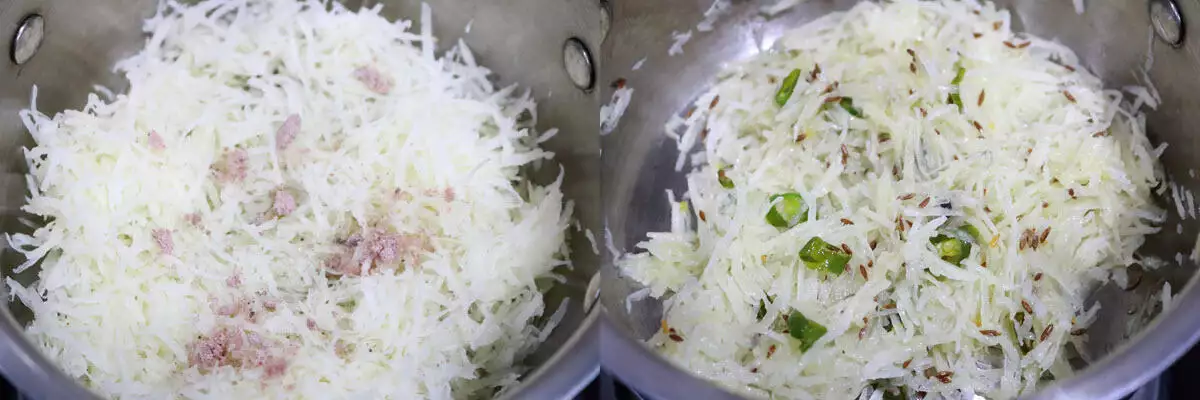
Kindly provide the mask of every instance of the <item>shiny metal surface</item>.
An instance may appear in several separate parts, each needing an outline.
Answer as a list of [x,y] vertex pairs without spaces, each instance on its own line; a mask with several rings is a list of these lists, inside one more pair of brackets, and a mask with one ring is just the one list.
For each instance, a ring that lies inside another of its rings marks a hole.
[[[667,56],[672,32],[694,29],[711,0],[662,0],[613,2],[612,27],[601,49],[601,86],[622,77],[635,91],[631,105],[615,131],[602,139],[604,215],[617,247],[629,251],[650,232],[670,229],[663,189],[673,189],[677,194],[686,189],[682,174],[674,172],[675,147],[663,133],[663,124],[699,94],[726,61],[744,59],[767,48],[784,31],[827,13],[851,7],[856,0],[809,0],[774,18],[763,18],[757,11],[761,1],[733,1],[729,13],[719,19],[713,32],[695,32],[680,56]],[[1152,47],[1155,61],[1149,73],[1163,97],[1164,105],[1147,116],[1151,141],[1170,143],[1161,161],[1172,180],[1192,191],[1200,189],[1200,182],[1188,172],[1199,167],[1200,137],[1194,134],[1200,118],[1200,37],[1185,38],[1178,49],[1154,38],[1146,0],[1091,0],[1082,16],[1076,14],[1070,1],[1014,0],[996,2],[1012,11],[1017,30],[1059,40],[1076,51],[1083,63],[1111,87],[1138,84],[1134,70],[1144,64],[1147,50]],[[1200,337],[1200,315],[1191,310],[1200,304],[1200,293],[1193,282],[1197,266],[1185,257],[1192,251],[1200,226],[1195,220],[1180,221],[1172,206],[1164,231],[1150,238],[1140,253],[1171,261],[1181,252],[1185,263],[1135,275],[1140,284],[1128,291],[1110,284],[1098,289],[1092,297],[1103,304],[1100,321],[1089,331],[1088,351],[1097,359],[1071,378],[1057,382],[1032,397],[1040,399],[1114,399],[1130,393],[1165,369]],[[602,362],[609,371],[645,394],[663,399],[735,397],[672,366],[640,343],[659,327],[662,306],[652,299],[635,302],[627,313],[625,299],[639,285],[618,275],[607,258],[604,264],[601,300],[607,317],[602,326]],[[1152,298],[1166,281],[1176,291],[1175,306],[1160,318],[1153,318],[1159,311]],[[1200,21],[1200,2],[1184,1],[1178,4],[1183,20]],[[648,59],[640,70],[632,72],[629,68],[642,58]],[[600,96],[607,99],[612,89],[605,87]]]
[[1158,37],[1163,41],[1173,47],[1179,47],[1182,43],[1186,26],[1183,20],[1178,7],[1174,0],[1151,0],[1149,3],[1149,14],[1151,23]]
[[591,52],[585,44],[580,40],[576,38],[570,38],[564,43],[563,50],[563,65],[568,75],[577,88],[588,92],[594,88],[596,74]]
[[[575,204],[576,215],[583,227],[599,232],[599,142],[595,133],[598,121],[594,94],[576,89],[562,67],[563,42],[573,36],[595,50],[600,40],[597,3],[591,0],[486,2],[467,0],[430,1],[434,16],[434,32],[445,48],[461,37],[471,46],[478,61],[492,69],[502,83],[516,82],[530,89],[539,102],[540,128],[559,127],[562,133],[543,145],[555,153],[567,176],[562,190]],[[45,16],[45,39],[37,55],[21,66],[7,60],[0,64],[0,200],[0,230],[11,232],[22,228],[16,221],[25,195],[20,147],[31,143],[16,113],[28,106],[31,86],[39,85],[38,109],[49,112],[82,106],[92,84],[101,84],[120,92],[127,84],[111,72],[112,64],[143,46],[142,20],[153,14],[157,0],[14,0],[0,3],[0,35],[13,35],[25,16],[35,13]],[[541,348],[523,362],[533,368],[520,384],[502,397],[517,399],[564,399],[579,391],[597,373],[598,313],[587,314],[583,308],[586,286],[598,268],[598,260],[581,231],[570,231],[575,269],[562,272],[569,280],[553,288],[547,297],[548,315],[564,296],[572,298],[565,319]],[[72,399],[92,397],[90,393],[60,372],[23,336],[20,325],[31,317],[27,309],[14,302],[0,312],[0,372],[24,393],[38,399]],[[385,16],[419,16],[420,0],[385,1]],[[10,277],[9,268],[19,262],[19,256],[8,248],[0,255],[1,275]],[[538,179],[553,179],[559,170],[553,165],[533,172]],[[381,1],[346,1],[349,6],[373,5]],[[36,276],[28,272],[14,278],[27,282]],[[0,295],[7,299],[6,290],[0,288]],[[463,31],[470,21],[471,32]]]
[[34,56],[39,49],[44,38],[44,18],[40,15],[36,14],[32,14],[23,19],[21,23],[13,37],[11,53],[11,57],[12,61],[19,65],[26,63]]

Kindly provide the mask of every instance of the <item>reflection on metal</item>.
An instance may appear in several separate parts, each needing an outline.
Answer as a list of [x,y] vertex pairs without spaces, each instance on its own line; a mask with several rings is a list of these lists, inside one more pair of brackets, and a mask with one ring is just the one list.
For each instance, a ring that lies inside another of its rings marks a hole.
[[593,61],[589,50],[582,40],[573,37],[567,40],[563,48],[563,65],[569,77],[574,85],[582,90],[589,91],[594,87],[595,73]]
[[600,8],[600,42],[603,43],[609,32],[611,25],[611,3],[605,0],[601,0],[599,8]]
[[592,308],[595,304],[599,297],[601,278],[600,274],[596,272],[589,281],[585,294],[584,301],[584,308],[585,312],[590,312]]
[[1173,0],[1151,0],[1149,3],[1149,12],[1150,20],[1158,38],[1173,47],[1178,47],[1182,45],[1184,39],[1185,29],[1185,24],[1178,7]]
[[36,54],[42,43],[44,38],[44,20],[42,16],[34,14],[27,17],[22,21],[15,34],[12,43],[10,56],[13,62],[19,65],[25,64],[28,61]]

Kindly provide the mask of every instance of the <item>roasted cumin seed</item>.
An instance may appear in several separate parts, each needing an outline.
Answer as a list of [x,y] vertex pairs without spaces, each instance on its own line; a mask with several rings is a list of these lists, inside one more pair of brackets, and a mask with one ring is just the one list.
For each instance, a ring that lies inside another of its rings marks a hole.
[[904,201],[909,200],[915,197],[915,194],[911,193],[908,193],[898,197],[898,200],[900,200]]
[[849,155],[847,147],[844,143],[841,146],[841,163],[844,167],[847,163]]
[[1039,281],[1042,279],[1043,275],[1043,273],[1039,272],[1034,275],[1034,281]]
[[1045,243],[1046,242],[1051,231],[1051,227],[1047,227],[1042,233],[1039,238],[1039,242],[1041,243]]
[[875,250],[877,246],[877,242],[876,240],[872,240],[869,244],[869,246],[871,250]]
[[1044,342],[1045,341],[1049,338],[1054,329],[1054,325],[1052,324],[1046,327],[1043,331],[1040,337],[1040,341]]
[[902,368],[907,369],[912,362],[914,360],[910,358],[902,363]]
[[710,110],[714,108],[718,105],[720,98],[719,96],[714,96],[714,97],[710,103],[709,108]]
[[983,335],[993,337],[999,336],[1002,334],[1001,333],[995,330],[982,330],[979,332]]
[[974,38],[976,38],[977,39],[982,37],[984,35],[981,33],[976,32],[974,33],[973,34]]
[[999,30],[1001,29],[1003,22],[1001,21],[995,21],[993,24],[993,29],[998,31]]
[[1087,329],[1083,328],[1079,328],[1070,331],[1069,334],[1073,336],[1079,336],[1083,335],[1087,333]]
[[910,72],[914,74],[917,73],[917,68],[915,63],[910,63]]
[[1068,91],[1063,89],[1062,93],[1067,99],[1069,101],[1073,103],[1077,102],[1076,98]]
[[1033,314],[1033,308],[1027,301],[1023,300],[1021,302],[1022,307],[1027,313],[1032,314]]
[[923,201],[920,202],[919,207],[919,208],[923,208],[927,207],[930,202],[931,198],[930,197],[926,197]]
[[701,210],[701,211],[698,212],[698,216],[701,221],[705,221],[706,223],[706,216],[705,212]]
[[804,141],[807,137],[807,135],[805,134],[800,134],[795,140],[796,143],[799,143]]
[[981,90],[981,91],[978,98],[977,104],[978,106],[982,106],[985,100],[986,96],[986,90]]
[[675,342],[683,342],[684,340],[682,337],[675,333],[672,333],[668,335],[671,340]]
[[1069,196],[1073,199],[1074,199],[1077,197],[1073,188],[1069,188],[1068,191]]
[[869,280],[866,268],[864,265],[859,265],[859,271],[862,276],[865,280]]
[[840,247],[845,253],[852,256],[853,255],[853,251],[849,248],[849,246],[844,243],[842,243]]
[[981,124],[977,121],[974,121],[973,119],[972,123],[975,128],[979,131],[982,131],[983,128]]
[[845,218],[841,218],[840,221],[843,225],[854,225],[853,221],[850,220]]
[[766,356],[766,358],[770,359],[772,357],[776,350],[776,345],[772,344],[768,349]]
[[949,371],[941,371],[943,372],[938,372],[935,376],[939,381],[945,384],[948,384],[952,382],[953,372]]

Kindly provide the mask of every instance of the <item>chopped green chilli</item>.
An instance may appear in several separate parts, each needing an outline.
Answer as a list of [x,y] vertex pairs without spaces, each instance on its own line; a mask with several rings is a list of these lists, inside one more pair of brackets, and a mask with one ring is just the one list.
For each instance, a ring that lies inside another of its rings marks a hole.
[[806,318],[803,314],[798,311],[792,311],[788,319],[788,325],[789,335],[800,342],[800,350],[804,352],[808,351],[815,343],[818,340],[827,333],[827,329],[823,326]]
[[951,83],[952,85],[957,86],[961,84],[965,77],[966,69],[962,67],[961,62],[956,62],[955,65],[956,70],[956,74],[954,78]]
[[975,244],[985,243],[982,234],[978,228],[972,225],[968,224],[964,224],[961,229],[965,233],[973,240]]
[[780,106],[782,106],[786,104],[792,95],[794,91],[801,73],[800,69],[793,69],[783,81],[775,96],[775,103]]
[[956,105],[960,112],[964,110],[964,106],[959,93],[951,93],[949,96],[950,103]]
[[848,113],[857,118],[863,118],[864,115],[861,109],[855,107],[854,104],[853,99],[849,97],[844,97],[839,101],[839,105],[848,112]]
[[735,187],[734,183],[727,175],[725,169],[720,169],[717,173],[718,177],[718,181],[721,186],[727,189],[731,189]]
[[800,223],[806,222],[808,218],[808,209],[801,195],[793,192],[771,195],[769,200],[773,204],[765,216],[766,221],[771,225],[780,228],[789,229]]
[[971,249],[971,244],[962,238],[940,234],[931,238],[930,241],[938,252],[939,258],[949,263],[960,266],[962,261],[969,256]]
[[820,271],[837,275],[843,272],[846,265],[853,257],[841,248],[830,244],[818,237],[813,237],[804,246],[799,253],[799,257],[809,269]]

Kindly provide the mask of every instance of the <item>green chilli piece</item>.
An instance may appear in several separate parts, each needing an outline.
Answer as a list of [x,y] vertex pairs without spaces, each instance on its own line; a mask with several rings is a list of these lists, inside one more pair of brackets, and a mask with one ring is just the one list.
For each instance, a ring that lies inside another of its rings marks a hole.
[[765,300],[760,298],[758,311],[757,312],[756,318],[759,322],[765,317],[767,310],[767,304],[768,302],[773,304],[775,296],[769,295],[764,290]]
[[961,113],[965,107],[964,106],[959,93],[951,93],[949,96],[950,103],[955,104]]
[[957,86],[961,84],[965,77],[966,69],[961,65],[961,61],[955,63],[956,73],[955,77],[950,84]]
[[957,266],[961,266],[961,262],[969,256],[971,249],[971,244],[961,238],[940,234],[931,238],[930,241],[934,246],[942,260]]
[[984,243],[983,237],[979,229],[972,225],[968,224],[964,224],[960,229],[965,233],[977,244]]
[[858,108],[854,107],[853,99],[849,97],[843,97],[839,102],[840,106],[853,116],[859,118],[863,118],[864,116],[863,112]]
[[777,105],[784,106],[788,101],[792,95],[801,73],[800,69],[793,69],[783,81],[775,96],[775,101]]
[[835,274],[841,274],[852,256],[841,248],[832,245],[817,237],[812,237],[801,250],[799,256],[808,268],[814,270]]
[[725,169],[719,169],[717,173],[718,177],[718,181],[721,186],[727,189],[732,189],[735,187],[734,183],[731,179],[727,177]]
[[806,318],[803,314],[797,311],[792,311],[788,319],[788,323],[789,335],[793,338],[799,340],[801,352],[805,352],[811,348],[815,343],[818,340],[827,333],[827,329],[823,326]]
[[808,218],[807,208],[802,197],[799,193],[790,192],[770,196],[769,201],[774,204],[768,211],[765,217],[766,221],[771,225],[780,228],[789,229],[800,223],[806,222]]
[[962,67],[961,62],[956,62],[955,65],[956,71],[956,75],[951,83],[954,88],[954,92],[949,95],[949,102],[957,106],[960,112],[962,112],[964,107],[959,91],[959,86],[965,77],[966,69]]

